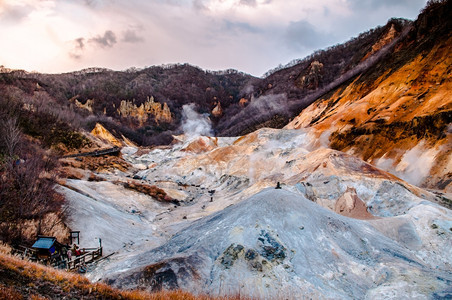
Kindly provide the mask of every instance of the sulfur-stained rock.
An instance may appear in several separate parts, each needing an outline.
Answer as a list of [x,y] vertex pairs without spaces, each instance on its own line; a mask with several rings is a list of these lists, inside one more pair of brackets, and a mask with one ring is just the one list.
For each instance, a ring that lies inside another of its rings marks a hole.
[[398,34],[395,28],[394,24],[391,25],[391,26],[384,36],[373,45],[371,50],[367,55],[363,57],[362,61],[366,60],[368,58],[390,43],[397,35]]
[[160,104],[162,103],[155,102],[153,97],[148,97],[147,101],[138,106],[132,101],[127,100],[123,100],[120,102],[120,106],[117,110],[119,115],[125,117],[130,116],[138,120],[141,126],[147,121],[150,115],[152,115],[157,123],[171,123],[172,121],[171,111],[166,103]]
[[211,112],[213,116],[217,117],[221,117],[223,113],[222,106],[221,108],[221,103],[218,101],[216,105],[212,111],[213,112]]
[[79,108],[84,109],[92,113],[93,111],[94,99],[89,99],[83,104],[76,99],[75,100],[75,105]]
[[[452,59],[448,50],[452,45],[452,38],[451,37],[436,45],[426,53],[418,54],[411,60],[397,69],[383,73],[380,77],[365,81],[366,76],[360,77],[329,94],[320,98],[305,109],[286,126],[287,129],[312,128],[320,135],[325,132],[330,132],[328,143],[332,148],[354,154],[366,161],[378,164],[387,171],[393,172],[414,184],[451,192],[452,184],[448,183],[451,157],[452,134],[448,129],[452,121],[452,100],[450,93],[452,82],[450,75]],[[417,176],[404,176],[405,172],[397,173],[398,163],[408,156],[413,156],[420,147],[419,156],[424,155],[423,159],[411,159],[413,167],[419,161],[425,161],[418,169]],[[394,30],[392,26],[387,33],[373,48],[376,51],[394,39]],[[428,158],[422,153],[430,153]]]
[[242,97],[239,101],[239,104],[243,109],[249,102],[247,99],[243,98]]
[[197,138],[191,142],[185,147],[180,151],[184,151],[187,152],[200,153],[207,152],[212,150],[218,146],[217,142],[218,138],[201,136]]
[[[395,295],[420,294],[428,297],[434,291],[442,293],[447,280],[452,247],[444,247],[452,234],[444,230],[452,219],[451,211],[432,202],[438,196],[407,183],[399,178],[347,153],[323,147],[311,130],[261,129],[246,136],[237,138],[188,137],[181,135],[173,145],[142,150],[125,148],[121,157],[134,164],[154,165],[133,175],[132,188],[122,189],[124,178],[116,184],[68,179],[68,183],[90,196],[76,197],[75,206],[83,200],[82,212],[77,216],[75,227],[83,227],[90,214],[95,221],[100,217],[115,225],[90,228],[94,236],[104,235],[109,249],[123,249],[89,275],[92,280],[106,279],[116,286],[155,289],[167,287],[217,294],[221,291],[232,291],[239,286],[241,291],[269,298],[283,291],[296,295],[310,291],[313,298],[365,298],[366,294],[380,295],[382,289],[391,286]],[[127,222],[140,229],[137,233],[121,226]],[[164,201],[151,201],[149,194],[158,195]],[[413,282],[429,282],[427,289]],[[281,182],[282,189],[274,189],[276,182]],[[117,245],[117,237],[126,246]],[[149,198],[140,203],[134,199]],[[110,177],[112,173],[104,173],[102,177]],[[165,195],[174,200],[165,202]],[[149,265],[152,272],[143,272]],[[410,292],[400,287],[410,286]],[[146,209],[150,204],[159,206]],[[253,287],[254,294],[246,288]]]
[[106,129],[100,123],[96,123],[95,127],[94,128],[91,132],[91,134],[115,146],[121,147],[122,146],[123,146],[122,142],[115,137]]

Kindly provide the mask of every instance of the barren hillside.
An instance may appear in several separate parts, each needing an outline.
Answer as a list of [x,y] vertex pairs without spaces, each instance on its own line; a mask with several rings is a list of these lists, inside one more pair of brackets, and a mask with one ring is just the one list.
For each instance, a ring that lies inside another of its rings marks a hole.
[[414,184],[422,184],[427,187],[444,190],[451,192],[452,174],[452,137],[451,133],[452,111],[452,100],[451,96],[452,84],[452,59],[450,52],[452,45],[452,38],[450,34],[450,20],[451,6],[449,2],[421,14],[406,39],[398,43],[391,55],[371,69],[317,100],[287,125],[286,128],[311,128],[331,134],[329,138],[332,147],[358,156],[365,160],[401,176]]

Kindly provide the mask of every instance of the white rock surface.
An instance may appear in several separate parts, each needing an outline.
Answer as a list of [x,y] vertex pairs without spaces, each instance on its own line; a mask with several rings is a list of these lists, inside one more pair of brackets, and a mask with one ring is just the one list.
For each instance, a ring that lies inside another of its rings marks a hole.
[[[418,258],[418,253],[421,242],[414,227],[409,225],[401,228],[398,233],[410,238],[394,239],[373,227],[370,222],[343,217],[319,206],[300,195],[283,190],[267,189],[247,200],[196,222],[170,239],[166,244],[129,260],[128,265],[137,267],[125,271],[121,269],[107,275],[108,282],[121,288],[142,287],[151,289],[161,287],[186,289],[196,292],[201,290],[212,294],[237,293],[272,299],[276,295],[286,295],[291,298],[302,294],[310,297],[345,298],[385,297],[389,289],[395,298],[427,297],[447,293],[452,279],[451,269],[438,268]],[[411,239],[419,240],[413,244]],[[450,239],[452,233],[446,233]]]
[[[133,165],[142,165],[150,168],[134,173],[135,180],[162,188],[172,197],[182,202],[180,206],[158,203],[152,198],[124,188],[113,181],[124,180],[125,173],[101,174],[108,182],[92,182],[80,180],[68,180],[69,189],[61,188],[68,198],[72,214],[69,224],[73,230],[82,230],[82,239],[86,246],[97,243],[96,237],[101,237],[107,253],[116,253],[102,262],[87,276],[94,281],[106,279],[118,286],[157,288],[161,285],[219,294],[234,292],[265,297],[295,298],[299,293],[314,298],[431,298],[451,295],[452,233],[452,211],[432,202],[436,196],[350,155],[318,146],[307,131],[262,129],[243,137],[237,138],[212,138],[200,137],[196,140],[186,140],[183,136],[177,137],[181,142],[170,147],[161,147],[138,157],[134,148],[122,151],[123,157]],[[265,248],[275,240],[284,250],[284,259],[265,259]],[[354,203],[365,203],[369,216],[354,211]],[[339,215],[338,200],[345,205],[350,218]],[[274,186],[281,181],[284,190],[262,190]],[[256,251],[258,259],[251,258]]]

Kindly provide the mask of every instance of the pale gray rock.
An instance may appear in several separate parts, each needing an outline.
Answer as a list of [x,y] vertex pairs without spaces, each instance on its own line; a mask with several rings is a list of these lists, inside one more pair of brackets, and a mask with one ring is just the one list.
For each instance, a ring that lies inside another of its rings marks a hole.
[[[214,295],[239,292],[253,296],[268,298],[284,295],[291,297],[301,294],[314,297],[360,299],[370,296],[377,298],[384,295],[384,288],[390,286],[397,299],[418,295],[427,298],[451,294],[452,273],[448,270],[438,270],[417,258],[416,251],[420,246],[420,240],[412,224],[402,221],[395,233],[379,231],[367,221],[352,219],[338,215],[312,202],[301,195],[284,190],[266,189],[247,200],[197,221],[171,238],[166,244],[127,261],[134,268],[109,274],[105,281],[121,288],[145,288],[152,290],[163,288],[181,288],[196,292],[203,291]],[[384,220],[380,220],[380,226],[384,226]],[[418,280],[423,285],[415,285]]]

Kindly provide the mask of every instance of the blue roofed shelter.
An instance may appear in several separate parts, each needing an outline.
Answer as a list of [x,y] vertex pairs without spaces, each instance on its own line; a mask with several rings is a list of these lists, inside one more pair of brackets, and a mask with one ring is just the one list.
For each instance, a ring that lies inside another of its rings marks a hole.
[[37,240],[36,241],[31,247],[37,251],[37,258],[42,259],[50,258],[55,254],[60,252],[61,250],[61,246],[62,246],[57,240],[55,237],[42,236],[38,236]]

